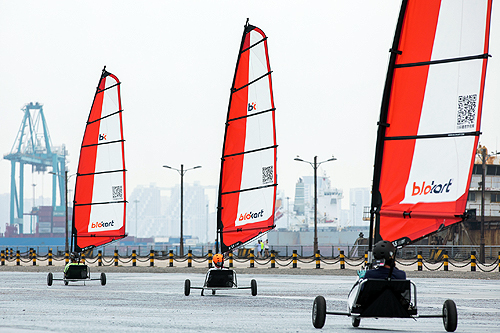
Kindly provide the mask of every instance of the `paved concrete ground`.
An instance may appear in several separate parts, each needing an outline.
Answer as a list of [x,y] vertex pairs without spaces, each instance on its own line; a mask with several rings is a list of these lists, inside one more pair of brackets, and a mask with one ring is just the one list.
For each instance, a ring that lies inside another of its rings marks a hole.
[[[46,272],[10,271],[0,269],[0,332],[7,332],[187,332],[319,332],[311,325],[311,311],[313,299],[317,295],[326,296],[328,311],[345,311],[347,294],[355,280],[355,276],[305,275],[317,270],[299,269],[258,270],[261,274],[248,274],[246,270],[237,270],[239,286],[250,285],[250,279],[256,279],[258,284],[258,296],[252,297],[249,290],[237,290],[230,292],[219,292],[214,296],[200,296],[199,290],[193,290],[190,296],[183,296],[184,279],[189,278],[193,286],[202,286],[205,272],[177,273],[130,273],[131,268],[123,268],[129,272],[107,273],[107,286],[101,286],[99,282],[76,283],[66,286],[58,280],[49,288],[46,283]],[[449,298],[454,300],[458,306],[459,320],[457,332],[497,332],[500,325],[500,293],[497,281],[484,279],[430,278],[413,277],[418,289],[419,314],[433,314],[440,313],[444,301]],[[363,319],[358,330],[371,332],[445,332],[440,318],[427,319],[421,318],[416,321],[409,319]],[[328,316],[323,332],[355,332],[348,317]],[[275,274],[286,270],[290,272],[300,271],[301,275]],[[157,272],[167,268],[152,267]]]

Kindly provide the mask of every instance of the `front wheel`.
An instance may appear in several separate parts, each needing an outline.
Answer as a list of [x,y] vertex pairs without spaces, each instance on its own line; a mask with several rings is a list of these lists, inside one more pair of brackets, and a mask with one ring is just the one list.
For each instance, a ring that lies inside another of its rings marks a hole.
[[447,332],[453,332],[455,331],[457,327],[458,319],[457,311],[455,302],[452,300],[446,300],[443,305],[443,321],[444,327]]
[[189,296],[190,294],[190,280],[188,279],[186,279],[184,285],[184,292],[185,296]]
[[257,294],[257,283],[255,279],[252,279],[251,282],[251,292],[252,296],[256,296]]
[[106,285],[106,277],[105,273],[102,272],[100,276],[101,285],[103,286]]
[[326,319],[326,301],[324,297],[322,296],[318,296],[314,299],[312,313],[312,318],[313,326],[318,329],[323,327],[325,323]]
[[47,285],[50,286],[52,285],[53,281],[53,275],[50,271],[47,276]]
[[352,326],[354,327],[358,327],[360,324],[360,318],[358,317],[353,317],[352,320]]

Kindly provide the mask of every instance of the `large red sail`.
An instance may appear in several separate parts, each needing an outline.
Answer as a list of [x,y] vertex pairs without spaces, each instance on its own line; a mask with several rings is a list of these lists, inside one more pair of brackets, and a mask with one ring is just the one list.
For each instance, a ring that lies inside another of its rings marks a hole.
[[458,0],[436,0],[430,1],[404,0],[394,41],[381,111],[376,154],[372,211],[379,218],[376,224],[376,236],[400,244],[406,244],[464,219],[467,196],[479,136],[483,94],[488,53],[491,0],[474,1]]
[[87,123],[82,143],[75,187],[73,226],[74,249],[78,252],[90,248],[99,246],[121,238],[125,237],[126,196],[125,185],[125,170],[121,99],[120,94],[120,82],[116,76],[107,72],[104,67],[97,89]]
[[277,181],[276,168],[276,155],[277,151],[275,123],[275,110],[272,91],[271,72],[268,54],[267,38],[263,31],[247,23],[244,30],[233,82],[227,118],[224,144],[221,165],[221,174],[219,190],[218,221],[218,234],[220,238],[221,250],[224,253],[239,246],[274,227],[274,213]]

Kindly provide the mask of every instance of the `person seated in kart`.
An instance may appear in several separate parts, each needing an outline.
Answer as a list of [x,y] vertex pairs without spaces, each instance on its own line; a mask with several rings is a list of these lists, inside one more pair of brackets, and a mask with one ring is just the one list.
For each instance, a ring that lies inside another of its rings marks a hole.
[[374,244],[373,251],[373,256],[376,261],[375,264],[376,264],[375,268],[365,271],[363,276],[363,271],[361,271],[357,274],[361,277],[359,278],[370,279],[370,278],[377,279],[406,279],[406,273],[402,270],[395,267],[395,261],[396,249],[392,243],[388,241],[382,240]]
[[73,252],[70,256],[70,262],[65,266],[64,271],[64,275],[66,276],[70,266],[75,265],[84,265],[80,263],[80,259],[78,253]]
[[221,269],[223,269],[224,259],[223,255],[219,253],[218,253],[214,255],[212,260],[216,268]]

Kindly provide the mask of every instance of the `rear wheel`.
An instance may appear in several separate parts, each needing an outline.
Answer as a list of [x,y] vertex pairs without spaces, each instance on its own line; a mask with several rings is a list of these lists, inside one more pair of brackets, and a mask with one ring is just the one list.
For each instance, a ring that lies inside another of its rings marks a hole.
[[101,285],[103,286],[106,285],[106,277],[105,273],[102,272],[100,276]]
[[47,285],[50,286],[52,285],[53,281],[53,275],[50,271],[47,276]]
[[360,324],[360,318],[358,317],[353,317],[352,320],[352,326],[354,327],[358,327]]
[[68,285],[69,282],[68,281],[64,281],[64,284],[67,285]]
[[312,313],[312,318],[313,326],[318,329],[323,327],[325,323],[326,317],[326,301],[324,297],[322,296],[318,296],[314,299]]
[[189,296],[190,294],[190,280],[188,279],[186,279],[184,285],[184,292],[185,296]]
[[215,295],[216,294],[216,290],[214,288],[212,291],[212,295]]
[[252,296],[256,296],[257,294],[257,283],[255,279],[252,279],[251,282],[251,292]]
[[443,321],[444,327],[447,332],[453,332],[455,331],[457,327],[458,319],[457,311],[455,302],[452,300],[446,300],[443,305]]

